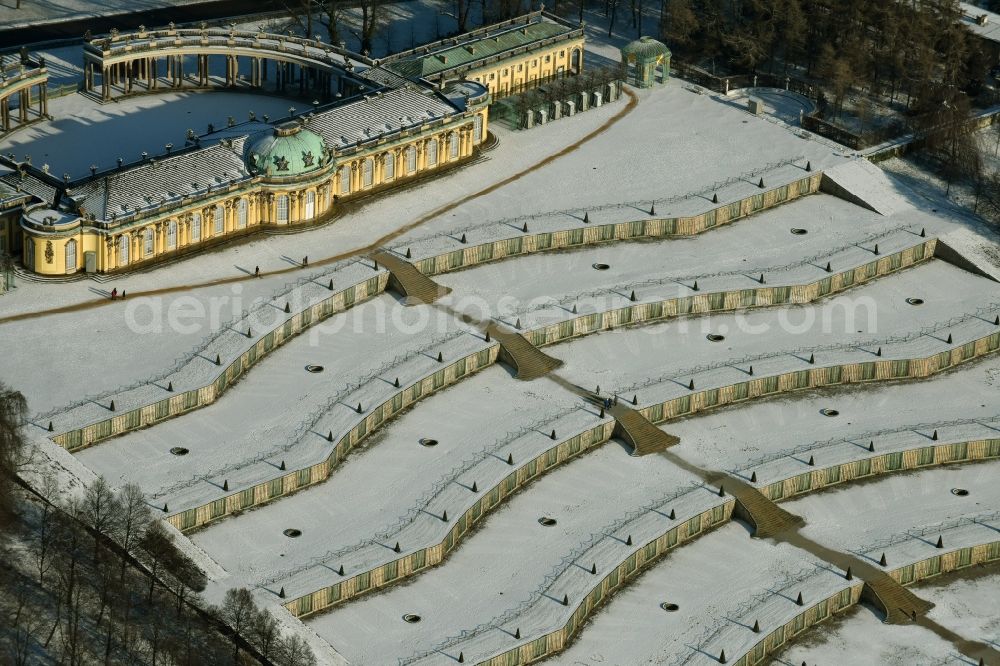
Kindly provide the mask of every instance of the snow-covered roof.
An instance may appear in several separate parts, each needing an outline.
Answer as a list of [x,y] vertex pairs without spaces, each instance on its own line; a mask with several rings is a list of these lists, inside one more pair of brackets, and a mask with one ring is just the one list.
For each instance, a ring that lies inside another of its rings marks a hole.
[[430,91],[409,86],[371,95],[367,95],[315,115],[306,121],[306,128],[322,136],[328,146],[336,150],[373,140],[379,136],[456,114],[457,109]]
[[39,198],[45,201],[52,202],[56,198],[57,188],[38,177],[28,172],[22,174],[12,171],[4,175],[0,176],[0,183],[5,184],[16,192],[24,192]]
[[[967,2],[960,2],[959,4],[963,12],[962,23],[975,34],[987,40],[995,42],[1000,42],[1000,15]],[[981,24],[978,19],[985,16],[985,22]]]
[[151,207],[197,193],[205,193],[211,188],[250,177],[243,158],[245,135],[160,159],[152,159],[122,171],[91,180],[74,190],[71,195],[83,210],[99,219],[130,214],[139,209]]

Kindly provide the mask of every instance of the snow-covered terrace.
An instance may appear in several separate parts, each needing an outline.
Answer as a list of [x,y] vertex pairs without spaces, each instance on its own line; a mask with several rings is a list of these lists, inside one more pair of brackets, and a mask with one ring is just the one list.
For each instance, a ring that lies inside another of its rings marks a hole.
[[[680,505],[676,521],[668,522],[664,505],[656,502],[635,511],[640,516],[626,522],[616,520],[562,560],[555,573],[545,577],[531,600],[474,627],[466,620],[462,632],[417,652],[414,659],[404,659],[402,663],[445,664],[461,655],[474,663],[567,625],[581,597],[588,594],[597,582],[586,566],[594,560],[600,573],[611,568],[599,559],[599,545],[611,557],[610,566],[621,564],[633,549],[624,549],[626,532],[639,548],[695,513],[673,497],[669,507]],[[697,635],[679,635],[666,632],[649,632],[650,636],[635,643],[641,651],[654,644],[658,654],[676,654],[668,663],[717,663],[723,648],[735,661],[775,628],[787,623],[804,610],[795,603],[799,591],[807,607],[852,585],[841,573],[822,563],[802,568],[790,579],[773,584],[758,572],[761,559],[771,561],[777,550],[753,563],[740,566],[738,553],[749,545],[719,549],[717,533],[698,539],[690,549],[700,549],[699,568],[723,551],[727,568],[741,572],[742,582],[728,591],[727,608],[713,608]],[[901,519],[892,511],[886,511],[886,499],[880,491],[884,484],[910,487],[943,474],[961,477],[962,485],[995,507],[1000,490],[988,481],[1000,461],[966,468],[926,471],[910,476],[894,477],[853,489],[841,489],[832,495],[850,494],[858,510],[850,513],[838,512],[839,517],[864,523],[871,533],[897,534],[901,524],[914,526],[905,533],[876,544],[880,552],[868,558],[877,562],[883,550],[889,559],[887,571],[953,550],[997,541],[1000,516],[993,513],[934,522],[935,518],[956,514],[954,502],[935,503],[907,492],[892,492],[892,497],[906,498],[909,508]],[[699,589],[699,596],[677,598],[646,580],[638,593],[648,598],[651,587],[658,596],[690,609],[704,604],[705,588]],[[837,548],[844,548],[843,526],[825,524],[819,540]],[[677,560],[677,552],[658,568],[671,567],[674,589],[681,580],[698,572],[672,569]],[[322,636],[331,631],[330,620],[322,617],[310,623]],[[804,498],[830,510],[830,493]],[[696,491],[717,503],[724,502],[709,487]],[[647,604],[655,622],[663,622],[654,603]],[[944,550],[936,548],[934,540],[940,533],[946,541]],[[761,635],[748,630],[756,618],[761,624]],[[561,602],[564,594],[576,601],[565,608]],[[647,534],[644,524],[660,527]],[[520,629],[521,642],[514,640],[515,629]],[[754,596],[739,599],[748,590]],[[638,618],[640,630],[646,624]],[[353,644],[345,650],[351,655]],[[862,514],[867,520],[857,521]]]
[[[199,345],[181,355],[167,368],[147,368],[153,375],[111,393],[89,396],[66,407],[60,407],[33,418],[38,424],[53,419],[55,432],[63,432],[85,424],[109,418],[109,402],[114,399],[116,411],[123,412],[169,397],[168,385],[173,385],[173,392],[179,393],[208,385],[215,380],[220,370],[260,341],[261,337],[281,326],[296,313],[314,305],[349,287],[365,283],[374,277],[385,279],[387,272],[383,269],[374,269],[372,263],[366,260],[347,260],[319,270],[277,289],[265,300],[254,303],[252,308],[225,322],[216,334],[207,336]],[[216,355],[220,358],[221,366],[215,364]],[[283,312],[287,302],[291,313]]]
[[[422,326],[423,335],[414,337],[407,327],[390,327],[386,332],[423,351],[394,359],[372,371],[347,375],[345,384],[333,397],[316,395],[308,400],[294,393],[276,391],[288,400],[279,412],[288,434],[280,444],[273,440],[279,430],[259,428],[259,420],[243,415],[249,405],[245,399],[233,398],[156,428],[170,427],[179,441],[224,428],[227,438],[215,438],[208,457],[159,469],[148,463],[149,448],[133,446],[133,439],[146,440],[144,436],[127,437],[94,447],[83,459],[111,478],[136,473],[130,459],[141,452],[149,475],[138,482],[158,501],[168,502],[172,513],[218,498],[222,486],[242,487],[282,474],[279,464],[282,459],[291,470],[318,463],[321,452],[332,448],[323,433],[334,432],[333,442],[363,417],[346,406],[379,404],[399,390],[391,384],[396,376],[404,387],[416,379],[433,373],[440,365],[433,355],[438,351],[451,360],[491,347],[478,333],[466,333],[443,320],[446,328],[437,332]],[[795,353],[799,348],[826,346],[817,356],[818,365],[873,360],[874,350],[859,348],[847,341],[854,336],[855,311],[834,300],[819,308],[818,324],[804,331],[777,325],[789,317],[787,308],[711,317],[712,330],[738,331],[745,325],[770,329],[767,335],[738,336],[738,344],[729,343],[726,356],[733,359],[715,368],[719,348],[699,335],[673,335],[677,343],[648,357],[634,353],[635,344],[624,342],[628,358],[621,367],[631,375],[650,367],[650,358],[662,357],[663,367],[675,369],[689,364],[703,367],[695,378],[700,389],[743,381],[747,371],[735,364],[752,356],[759,376],[809,368],[808,361]],[[873,300],[865,306],[866,315],[876,314],[874,334],[883,331],[908,333],[926,326],[942,328],[946,320],[967,315],[988,304],[990,283],[940,262],[933,263],[890,277],[857,290]],[[266,401],[253,413],[263,415],[277,409],[274,380],[300,385],[301,366],[310,363],[338,367],[332,358],[318,355],[313,336],[300,336],[287,345],[300,351],[295,373],[279,370],[285,363],[281,354],[262,361],[275,369],[275,374],[258,368],[232,391]],[[953,343],[927,336],[893,342],[893,337],[882,334],[884,359],[924,357],[995,331],[991,314],[984,312],[981,318],[974,317],[948,324],[941,336],[953,334]],[[574,363],[579,366],[578,345],[606,347],[605,338],[655,340],[665,327],[688,327],[685,321],[625,332],[615,332],[555,348],[552,353],[562,357],[571,349],[570,376],[582,386],[615,384],[600,377],[596,381],[573,377]],[[340,327],[333,339],[345,363],[366,345],[385,343],[372,336],[385,310],[371,306],[368,324],[355,324],[349,332]],[[642,404],[649,404],[654,393],[658,402],[688,392],[687,379],[658,381],[656,387],[642,392]],[[904,302],[917,284],[925,285],[926,305],[915,307]],[[239,440],[242,460],[231,461],[229,449]],[[587,372],[593,371],[592,352],[583,352]],[[608,349],[601,354],[623,356]],[[231,418],[214,414],[232,412]],[[169,468],[169,479],[160,475]],[[156,456],[165,459],[166,450]]]
[[[934,443],[921,434],[910,443],[916,447],[1000,434],[982,429],[995,425],[1000,402],[994,383],[1000,374],[1000,359],[993,358],[925,382],[824,391],[764,402],[750,403],[669,424],[668,429],[683,440],[671,453],[701,466],[718,469],[742,468],[750,459],[795,453],[805,458],[817,454],[815,471],[840,462],[823,454],[827,441],[865,439],[853,459],[880,455],[896,448],[907,427],[937,426],[940,440]],[[564,653],[552,657],[555,664],[601,664],[597,657],[612,640],[616,646],[614,657],[624,663],[643,663],[665,653],[691,654],[683,645],[717,626],[717,618],[728,615],[748,595],[758,592],[747,585],[747,571],[754,571],[753,585],[769,574],[770,553],[743,567],[738,566],[739,551],[760,542],[750,541],[730,549],[719,543],[725,532],[736,529],[745,540],[745,529],[733,525],[671,553],[663,563],[653,566],[639,582],[619,592]],[[837,530],[856,524],[855,513],[881,510],[887,514],[874,523],[871,534],[854,541],[854,545],[897,533],[901,526],[891,523],[893,512],[909,495],[905,492],[885,492],[876,497],[869,495],[854,505],[844,507],[837,498],[850,498],[864,487],[883,486],[895,476],[860,485],[849,484],[784,503],[781,507],[802,514],[801,506],[811,506],[807,531],[822,511],[824,527],[816,536],[834,535],[827,545],[838,547]],[[980,511],[989,503],[972,506],[977,494],[956,503],[941,496],[942,485],[928,486],[936,496],[917,502],[910,517],[916,526],[925,520],[923,509],[945,499],[950,507],[942,513],[926,518],[930,524],[956,516],[955,506]],[[966,467],[950,467],[933,472],[938,478],[961,474],[942,489],[988,480],[992,463],[979,463]],[[662,602],[678,603],[681,612],[663,613],[657,606]],[[834,405],[840,412],[839,418],[824,417],[818,410]],[[867,623],[882,625],[867,613],[863,622],[850,621],[856,629]],[[867,442],[873,437],[879,444],[875,454],[867,452]],[[653,458],[645,458],[646,465],[670,464]],[[808,468],[800,462],[797,470],[783,470],[790,475]],[[899,477],[933,474],[931,469]],[[727,654],[735,661],[734,647],[726,646]],[[815,632],[820,634],[833,630],[828,624]],[[929,414],[942,421],[928,425]],[[708,555],[708,551],[727,554],[725,558]],[[937,595],[920,595],[938,603]],[[732,604],[726,595],[737,591]],[[811,652],[799,648],[793,654]],[[805,656],[789,661],[798,664]],[[853,630],[841,636],[855,636]]]
[[[866,609],[848,615],[835,625],[824,626],[809,640],[790,645],[780,656],[786,663],[797,664],[802,662],[822,664],[833,663],[853,664],[868,663],[892,664],[917,663],[939,666],[967,664],[968,660],[950,643],[920,625],[892,625],[879,622]],[[927,617],[965,638],[1000,643],[1000,628],[996,624],[995,600],[1000,588],[1000,573],[981,572],[977,575],[933,579],[914,585],[913,592],[931,600],[936,604]]]
[[[497,267],[481,267],[441,281],[457,290],[447,301],[461,309],[483,309],[482,297],[489,295],[485,306],[490,316],[503,317],[511,324],[523,313],[522,326],[528,328],[564,320],[571,315],[569,308],[579,300],[584,312],[609,310],[629,306],[631,291],[637,290],[637,302],[652,302],[688,294],[696,281],[704,293],[757,287],[760,274],[764,274],[768,285],[807,285],[827,277],[826,264],[837,273],[872,261],[876,244],[881,255],[889,255],[924,242],[921,232],[894,218],[885,221],[874,214],[825,194],[800,199],[734,227],[725,227],[681,246],[633,243],[612,247],[592,248],[568,254],[511,259]],[[164,397],[157,387],[140,381],[140,385],[109,395],[94,396],[69,410],[44,414],[35,420],[43,422],[57,415],[56,432],[61,432],[108,417],[104,406],[114,398],[118,411],[127,411]],[[343,262],[288,289],[274,300],[292,303],[294,313],[326,297],[322,282],[334,279],[334,292],[365,279],[366,264]],[[273,306],[264,305],[230,325],[230,330],[204,345],[201,355],[212,360],[217,353],[226,366],[257,340],[238,335],[237,331],[268,332],[258,324],[264,311],[273,322]],[[155,377],[153,381],[172,382],[177,392],[208,384],[213,378],[210,366],[196,361],[175,365],[172,373]],[[738,250],[750,242],[760,242],[762,250],[751,265]],[[555,290],[570,284],[578,287],[589,283],[591,290],[557,298]],[[604,261],[615,270],[597,271],[584,267],[582,279],[576,276],[592,257]],[[805,224],[806,235],[793,235],[784,224]],[[830,216],[822,227],[809,221],[820,215]],[[669,271],[654,268],[663,265],[665,251],[670,254]],[[857,215],[867,222],[862,231],[858,229]],[[537,274],[538,280],[523,280],[528,272]],[[498,274],[518,276],[514,279],[496,279]],[[618,281],[626,275],[633,280]],[[703,273],[705,266],[715,270]],[[546,292],[537,290],[544,283]]]

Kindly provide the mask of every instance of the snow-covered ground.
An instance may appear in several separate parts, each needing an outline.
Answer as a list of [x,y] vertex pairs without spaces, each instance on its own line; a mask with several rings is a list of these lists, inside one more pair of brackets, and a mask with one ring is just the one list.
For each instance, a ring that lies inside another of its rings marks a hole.
[[130,13],[149,10],[181,6],[205,0],[61,0],[57,3],[53,2],[22,2],[18,10],[16,0],[4,0],[0,5],[0,25],[11,28],[25,27],[45,23],[50,23]]
[[[767,598],[782,592],[792,595],[786,604],[794,608],[794,595],[803,587],[794,585],[789,593],[783,588],[800,576],[809,590],[813,585],[818,589],[834,581],[836,575],[831,572],[816,572],[814,561],[808,554],[792,546],[751,539],[743,525],[732,523],[679,548],[614,597],[583,630],[568,650],[552,658],[548,663],[577,666],[630,666],[680,663],[705,636],[710,635],[724,618],[731,617],[733,622],[741,622],[740,609],[759,607]],[[674,603],[680,608],[669,613],[660,607],[661,603]]]
[[[192,535],[193,540],[233,574],[255,582],[300,565],[328,551],[354,545],[395,524],[465,461],[487,446],[528,425],[552,419],[576,405],[577,399],[567,392],[511,380],[505,369],[495,367],[427,399],[416,410],[406,413],[380,431],[326,483],[211,526]],[[293,540],[283,536],[281,531],[291,526],[301,530],[303,535]],[[434,447],[422,446],[419,442],[427,437],[438,441]],[[548,435],[535,432],[540,441]],[[416,545],[406,543],[407,551]],[[427,517],[439,523],[436,516]]]
[[[941,441],[960,441],[970,435],[977,438],[989,435],[989,431],[961,425],[946,427],[947,422],[977,420],[988,422],[1000,415],[1000,358],[994,357],[977,364],[942,374],[926,382],[873,386],[860,390],[856,388],[828,389],[738,405],[663,425],[665,430],[681,438],[682,444],[675,449],[676,454],[700,466],[715,469],[740,469],[750,461],[770,459],[803,446],[811,450],[796,457],[806,459],[812,454],[822,466],[847,454],[848,447],[836,444],[848,439],[866,445],[873,439],[879,451],[906,438],[904,433],[896,435],[893,431],[926,424],[939,424]],[[823,416],[819,410],[833,407],[840,413],[835,419]]]
[[55,176],[68,173],[74,180],[88,175],[91,164],[103,171],[114,167],[119,156],[128,164],[140,161],[142,151],[155,157],[166,153],[165,144],[170,143],[176,148],[184,147],[188,128],[200,135],[206,133],[208,124],[224,128],[230,115],[240,122],[246,121],[251,110],[259,117],[266,114],[274,118],[287,117],[289,107],[297,104],[277,96],[219,91],[215,92],[168,92],[129,98],[110,104],[102,104],[87,96],[76,94],[55,98],[49,102],[49,112],[55,120],[35,124],[0,140],[0,154],[12,153],[19,162],[29,155],[34,166],[48,165]]
[[[551,473],[516,496],[504,508],[490,516],[481,528],[450,556],[445,565],[413,578],[414,582],[347,604],[306,622],[353,663],[394,664],[397,658],[431,647],[444,638],[486,622],[528,599],[545,577],[575,547],[650,495],[661,496],[665,490],[690,484],[692,477],[670,464],[650,465],[648,459],[630,457],[620,446],[606,446]],[[400,618],[405,613],[416,613],[424,618],[418,626],[409,625]],[[554,527],[543,527],[536,521],[544,515],[558,520]],[[552,600],[553,612],[562,612],[562,605]]]
[[[941,262],[931,262],[861,287],[817,304],[730,313],[674,321],[633,329],[621,329],[548,348],[546,352],[566,362],[560,373],[575,384],[586,387],[624,388],[636,382],[638,375],[657,380],[730,359],[733,365],[759,354],[785,352],[791,360],[798,350],[833,344],[847,348],[873,340],[887,340],[893,336],[903,336],[975,311],[989,304],[996,294],[996,284]],[[924,335],[899,347],[925,356],[935,352]],[[910,306],[905,300],[915,294],[924,299],[924,305]],[[726,335],[722,342],[712,342],[705,337],[710,333]],[[820,351],[815,356],[818,364],[831,357]],[[807,369],[809,352],[805,352],[799,369]],[[883,348],[891,358],[888,343]]]
[[[913,625],[889,625],[878,622],[866,607],[843,620],[807,636],[800,644],[791,647],[781,655],[782,663],[845,663],[874,666],[884,664],[894,666],[917,663],[926,664],[961,664],[969,662],[950,645],[926,629]],[[936,604],[927,616],[966,639],[992,642],[995,646],[1000,640],[1000,615],[996,613],[995,601],[1000,594],[1000,574],[981,570],[972,570],[916,585],[913,589],[918,595]]]
[[[1000,508],[1000,484],[995,483],[1000,470],[1000,461],[990,461],[973,465],[947,466],[882,477],[866,483],[836,487],[822,493],[815,493],[781,504],[783,508],[805,519],[804,535],[826,545],[840,549],[866,553],[887,537],[954,521],[966,516],[995,512]],[[929,537],[930,557],[938,532],[934,530]],[[950,492],[954,488],[964,488],[970,492],[966,497]]]
[[[793,666],[803,663],[812,664],[848,664],[860,666],[909,666],[916,663],[925,666],[955,666],[975,663],[957,651],[951,644],[924,627],[913,624],[886,624],[880,621],[875,610],[867,606],[859,606],[844,615],[808,631],[803,638],[780,653],[772,663]],[[1000,588],[995,584],[983,590],[996,596]],[[983,614],[991,613],[989,604],[983,607]]]

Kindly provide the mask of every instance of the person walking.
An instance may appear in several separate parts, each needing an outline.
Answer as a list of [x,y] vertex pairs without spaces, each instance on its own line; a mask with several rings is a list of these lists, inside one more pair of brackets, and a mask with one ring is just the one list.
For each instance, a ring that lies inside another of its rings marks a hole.
[[117,288],[113,288],[113,289],[111,293],[111,300],[115,300],[117,296]]

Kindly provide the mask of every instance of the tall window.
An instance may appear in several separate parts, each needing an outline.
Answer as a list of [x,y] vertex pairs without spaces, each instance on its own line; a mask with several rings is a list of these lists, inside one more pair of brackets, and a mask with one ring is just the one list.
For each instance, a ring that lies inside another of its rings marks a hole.
[[341,167],[340,190],[342,194],[350,194],[350,187],[351,169],[350,165],[345,165]]
[[241,198],[238,203],[237,210],[237,226],[241,229],[246,228],[248,216],[248,202],[246,198]]
[[406,153],[407,173],[411,174],[415,172],[416,168],[417,157],[416,152],[416,148],[411,145],[406,149]]
[[373,158],[369,157],[363,161],[363,186],[368,187],[372,186],[373,182],[374,162]]
[[289,218],[289,199],[288,195],[279,195],[277,198],[277,222],[282,223],[287,223]]
[[392,151],[384,154],[384,180],[390,180],[394,178],[395,157]]
[[177,223],[173,220],[169,220],[167,227],[167,248],[174,249],[177,245]]
[[312,219],[315,214],[315,192],[311,190],[306,193],[305,200],[305,210],[304,219]]
[[433,138],[427,142],[426,155],[426,163],[428,167],[436,166],[438,157],[438,143],[437,139]]
[[66,243],[65,250],[65,256],[66,272],[76,271],[77,265],[77,242],[75,239],[71,239]]
[[144,239],[144,255],[148,257],[153,255],[154,249],[154,233],[152,228],[148,227],[145,228],[143,233]]
[[220,204],[215,206],[214,213],[214,228],[213,235],[221,235],[225,233],[224,211],[224,207]]
[[128,234],[123,234],[119,236],[118,249],[119,254],[118,261],[118,266],[126,266],[129,262],[129,238]]
[[482,116],[477,114],[474,118],[474,142],[478,144],[482,141],[483,135],[483,129]]
[[202,219],[200,213],[195,213],[192,215],[191,228],[191,241],[194,242],[200,241],[201,237],[201,229]]
[[449,155],[450,159],[455,159],[459,157],[460,145],[460,137],[457,132],[453,132],[450,137],[449,142]]

